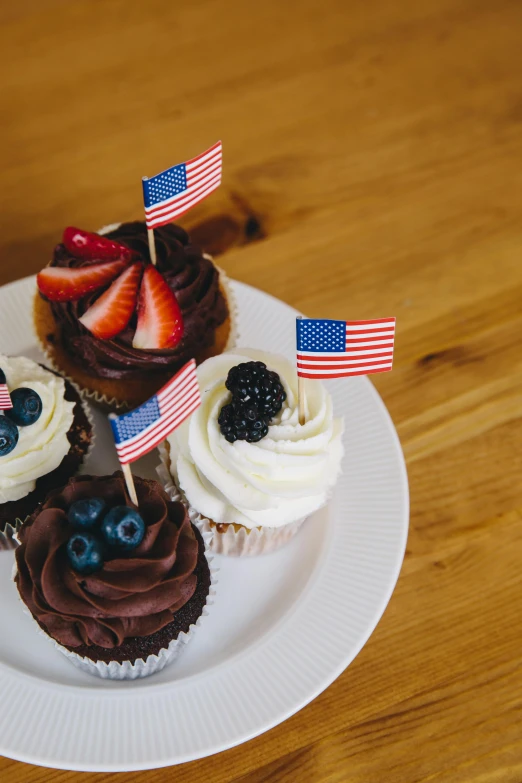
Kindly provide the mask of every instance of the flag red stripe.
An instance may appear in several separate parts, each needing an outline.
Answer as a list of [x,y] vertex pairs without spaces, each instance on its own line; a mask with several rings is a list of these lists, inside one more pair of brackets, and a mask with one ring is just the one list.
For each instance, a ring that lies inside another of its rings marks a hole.
[[187,183],[193,186],[198,183],[204,178],[216,172],[221,170],[221,157],[217,161],[210,166],[207,166],[199,172],[199,171],[187,178]]
[[170,397],[165,404],[160,402],[160,410],[162,417],[170,415],[171,411],[183,404],[183,399],[193,396],[194,391],[198,391],[198,385],[197,378],[193,378],[191,382],[185,386],[181,392]]
[[197,402],[177,419],[172,422],[170,429],[159,431],[156,437],[145,446],[138,451],[131,452],[124,454],[118,451],[118,457],[122,465],[133,462],[147,454],[155,448],[178,426],[199,407],[199,402]]
[[[363,371],[354,371],[342,372],[335,374],[329,374],[325,375],[317,374],[309,374],[302,372],[298,372],[299,377],[315,380],[326,380],[336,378],[348,377],[360,375],[368,375],[367,371],[361,370]],[[390,366],[380,369],[372,370],[371,374],[373,374],[390,371],[392,368],[391,363]]]
[[353,335],[367,335],[387,333],[392,334],[395,332],[393,326],[388,326],[386,327],[381,327],[370,329],[359,330],[353,329],[346,329],[346,336]]
[[[379,351],[376,350],[377,346],[367,348],[353,348],[348,352],[339,353],[337,356],[331,356],[318,354],[317,357],[306,354],[297,354],[298,361],[305,361],[320,364],[324,362],[345,362],[358,356],[363,357],[366,355],[385,356],[393,356],[393,350],[388,350],[387,346],[382,346],[383,350]],[[350,357],[351,352],[355,354],[355,356]]]
[[371,367],[377,367],[391,365],[393,361],[389,359],[383,362],[377,361],[362,362],[357,364],[353,364],[326,366],[322,365],[318,367],[314,365],[298,365],[298,369],[304,369],[310,371],[316,370],[318,372],[330,375],[325,371],[330,370],[335,370],[341,372],[347,370]]
[[187,405],[191,402],[195,395],[199,395],[199,387],[197,383],[197,378],[195,381],[186,391],[181,400],[176,400],[164,410],[160,410],[160,416],[147,431],[142,432],[133,440],[129,440],[119,444],[119,449],[124,453],[139,448],[140,444],[145,443],[154,435],[155,430],[169,420],[179,412],[184,410]]
[[183,376],[187,373],[191,374],[196,372],[196,363],[194,359],[191,359],[155,394],[159,399],[164,393],[168,392],[171,387],[182,380]]
[[220,150],[210,158],[201,162],[202,163],[189,170],[187,170],[186,175],[187,184],[192,183],[196,178],[200,178],[206,172],[213,168],[218,167],[220,168],[222,164],[222,156]]
[[192,166],[193,164],[198,162],[203,157],[217,149],[222,147],[222,142],[218,141],[208,149],[194,158],[186,162],[186,167]]
[[6,383],[2,383],[0,386],[0,410],[7,410],[13,408],[12,403],[9,391]]
[[199,407],[200,401],[199,390],[187,402],[185,406],[179,408],[166,419],[159,419],[157,427],[149,431],[147,439],[143,442],[137,441],[130,447],[126,449],[124,446],[117,446],[117,452],[121,463],[126,464],[135,460],[151,451],[195,410]]
[[177,417],[170,420],[169,425],[157,431],[154,438],[149,440],[142,446],[131,451],[124,452],[120,449],[117,449],[119,458],[122,464],[132,462],[148,453],[167,437],[175,429],[195,410],[199,407],[199,400],[195,400],[184,412]]
[[349,360],[342,364],[338,363],[328,364],[330,363],[306,363],[299,361],[297,363],[297,368],[308,369],[317,369],[321,370],[330,369],[339,369],[343,368],[371,366],[382,364],[388,364],[392,361],[390,353],[389,358],[379,355],[373,359],[369,356],[365,356],[363,361],[359,360],[355,362]]
[[145,210],[146,217],[150,219],[161,215],[165,212],[173,207],[177,207],[184,204],[187,201],[193,198],[212,181],[220,175],[218,174],[210,174],[204,181],[192,184],[186,189],[170,199]]
[[179,392],[183,392],[189,384],[197,383],[197,379],[195,375],[195,366],[194,369],[187,368],[187,371],[184,375],[176,376],[175,381],[171,381],[169,385],[158,392],[157,395],[160,407],[168,407],[170,401],[177,396]]
[[221,182],[221,178],[219,178],[212,186],[203,191],[198,197],[194,199],[183,207],[171,210],[170,212],[160,218],[156,218],[150,221],[146,216],[146,224],[148,228],[153,228],[161,226],[171,221],[173,218],[181,216],[191,209],[191,207],[203,200],[205,197],[218,188]]
[[384,344],[389,344],[393,345],[394,339],[393,335],[389,337],[387,336],[376,336],[373,338],[369,336],[358,338],[352,338],[346,339],[346,346],[357,345],[362,343],[377,342]]
[[347,329],[351,326],[364,325],[368,325],[382,323],[390,323],[391,325],[395,325],[396,319],[394,318],[385,318],[381,319],[368,320],[352,321],[346,321]]

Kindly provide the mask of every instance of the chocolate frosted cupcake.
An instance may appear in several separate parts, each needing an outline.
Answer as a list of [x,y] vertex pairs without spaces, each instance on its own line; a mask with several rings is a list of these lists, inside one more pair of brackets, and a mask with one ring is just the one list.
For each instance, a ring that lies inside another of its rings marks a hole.
[[224,275],[214,266],[211,258],[192,245],[188,235],[181,227],[171,224],[154,230],[158,266],[151,265],[145,222],[131,222],[104,229],[102,236],[73,229],[65,229],[63,240],[55,249],[52,262],[38,277],[39,294],[35,301],[35,327],[41,343],[55,365],[89,394],[116,407],[135,407],[156,392],[192,357],[198,362],[225,350],[233,338],[229,292]]
[[160,670],[178,654],[182,642],[188,641],[209,599],[211,576],[201,533],[191,524],[184,504],[170,500],[157,482],[135,478],[138,503],[137,509],[129,499],[122,473],[118,472],[109,477],[82,476],[72,480],[63,488],[50,494],[42,507],[23,525],[19,534],[21,545],[16,551],[17,573],[15,578],[21,598],[42,630],[56,642],[57,648],[79,667],[97,675],[114,679],[130,679],[146,676]]
[[49,491],[63,485],[80,467],[90,447],[92,439],[92,423],[75,387],[55,373],[24,357],[10,357],[0,354],[0,372],[5,376],[13,407],[0,415],[0,549],[14,547],[13,533],[44,499]]

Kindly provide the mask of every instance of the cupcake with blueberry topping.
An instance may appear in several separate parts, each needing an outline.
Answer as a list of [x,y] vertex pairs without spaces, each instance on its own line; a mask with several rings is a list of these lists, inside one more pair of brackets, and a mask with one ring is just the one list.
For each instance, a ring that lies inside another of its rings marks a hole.
[[145,222],[115,224],[102,230],[103,235],[72,228],[65,228],[62,242],[55,248],[52,261],[37,277],[38,289],[34,309],[35,328],[43,348],[55,366],[89,395],[116,408],[136,407],[155,393],[192,357],[199,362],[230,347],[234,340],[234,310],[226,277],[215,267],[211,258],[192,245],[188,235],[181,227],[171,224],[155,229],[156,267],[151,263]]
[[13,533],[43,500],[49,491],[62,485],[78,471],[88,452],[92,441],[92,422],[76,388],[55,373],[25,357],[10,357],[0,354],[0,371],[10,393],[12,408],[4,410],[0,418],[0,548],[11,548],[14,544]]
[[260,351],[236,349],[236,351],[209,359],[197,369],[203,405],[169,436],[161,458],[193,509],[200,514],[202,529],[214,531],[213,550],[221,553],[238,555],[267,553],[287,542],[297,531],[306,517],[325,505],[339,474],[343,452],[342,437],[342,420],[334,418],[331,397],[319,381],[307,386],[307,412],[305,425],[299,424],[296,368],[283,357]]
[[22,527],[19,534],[21,544],[16,553],[17,573],[15,578],[21,598],[40,628],[75,665],[93,674],[112,679],[133,679],[154,673],[174,659],[192,635],[206,609],[211,591],[211,575],[202,535],[192,524],[182,502],[171,500],[158,483],[134,477],[139,506],[132,505],[121,471],[105,477],[81,476],[71,480],[65,487],[50,494],[43,505]]

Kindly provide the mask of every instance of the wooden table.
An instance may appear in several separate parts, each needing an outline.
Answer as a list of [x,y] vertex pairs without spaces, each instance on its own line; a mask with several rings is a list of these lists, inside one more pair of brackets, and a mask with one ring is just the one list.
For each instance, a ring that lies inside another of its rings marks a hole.
[[[22,0],[1,6],[2,95],[1,284],[41,269],[66,224],[94,229],[108,222],[142,217],[140,177],[192,156],[222,137],[225,151],[224,181],[220,191],[183,221],[212,250],[230,275],[276,295],[312,316],[364,318],[395,314],[399,320],[394,372],[374,379],[398,427],[408,464],[412,500],[411,531],[402,575],[386,614],[367,645],[346,672],[310,706],[268,734],[218,756],[169,770],[113,776],[127,781],[193,783],[327,781],[331,783],[505,782],[522,780],[521,568],[522,552],[522,394],[522,91],[521,58],[522,5],[519,0],[315,0],[250,2],[206,0],[88,1]],[[2,783],[98,783],[114,777],[44,770],[0,758]]]

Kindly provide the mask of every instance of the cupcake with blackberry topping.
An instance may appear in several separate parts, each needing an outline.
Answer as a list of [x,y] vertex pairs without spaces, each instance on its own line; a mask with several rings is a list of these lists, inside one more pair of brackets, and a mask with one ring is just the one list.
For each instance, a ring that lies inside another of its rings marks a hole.
[[132,679],[146,676],[160,670],[174,659],[192,635],[206,609],[211,593],[211,575],[202,534],[192,525],[184,504],[170,499],[158,483],[134,477],[139,506],[134,506],[128,495],[122,473],[118,472],[109,477],[82,476],[71,480],[65,487],[50,494],[43,505],[22,527],[19,534],[21,544],[16,553],[17,572],[15,578],[20,597],[40,628],[72,663],[90,673],[109,679]]
[[297,532],[305,518],[325,505],[339,474],[343,452],[342,438],[343,420],[334,418],[331,397],[319,381],[307,386],[306,424],[299,424],[296,369],[283,357],[261,351],[237,349],[233,352],[206,360],[197,370],[203,404],[170,436],[161,452],[165,466],[193,509],[200,514],[202,529],[214,532],[212,547],[217,552],[237,555],[265,553],[283,545]]
[[0,414],[0,549],[15,546],[14,533],[20,525],[41,503],[49,491],[61,485],[79,470],[91,446],[93,431],[91,418],[75,387],[53,372],[25,357],[10,357],[0,354],[0,378],[5,378],[13,406]]
[[138,221],[109,226],[98,234],[71,228],[65,228],[62,242],[55,249],[52,261],[37,277],[38,289],[34,309],[35,327],[42,346],[56,367],[73,380],[89,395],[116,408],[134,408],[155,393],[192,357],[198,362],[220,353],[234,343],[234,308],[225,275],[214,266],[212,259],[191,244],[188,234],[179,226],[169,224],[155,230],[156,266],[151,263],[145,222]]

